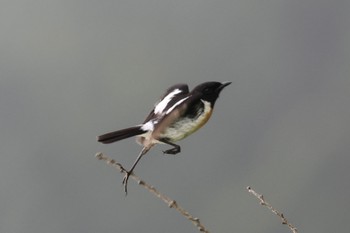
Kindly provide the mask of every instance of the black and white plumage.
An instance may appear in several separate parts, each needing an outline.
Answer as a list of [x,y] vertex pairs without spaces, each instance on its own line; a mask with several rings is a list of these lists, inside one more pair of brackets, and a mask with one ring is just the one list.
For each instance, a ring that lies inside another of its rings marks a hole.
[[160,143],[173,146],[174,147],[163,152],[167,154],[177,154],[181,150],[180,146],[174,143],[188,136],[203,126],[209,119],[216,101],[224,87],[228,86],[231,82],[222,83],[218,82],[206,82],[197,86],[190,92],[187,84],[176,84],[168,89],[154,107],[143,123],[132,127],[104,134],[98,137],[98,141],[106,144],[111,143],[134,136],[136,136],[138,142],[144,147],[131,169],[126,174],[123,181],[126,193],[127,191],[127,181],[129,176],[142,156],[153,146]]

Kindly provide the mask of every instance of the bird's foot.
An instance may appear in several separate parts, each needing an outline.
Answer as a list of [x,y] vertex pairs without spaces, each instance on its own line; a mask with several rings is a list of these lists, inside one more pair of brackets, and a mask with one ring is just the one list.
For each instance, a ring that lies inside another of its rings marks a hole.
[[176,146],[178,147],[174,147],[170,149],[163,151],[164,154],[170,154],[174,155],[180,152],[181,150],[180,146]]
[[132,173],[133,172],[124,170],[125,175],[124,176],[122,183],[124,187],[125,196],[126,194],[127,196],[127,190],[128,180],[130,176]]

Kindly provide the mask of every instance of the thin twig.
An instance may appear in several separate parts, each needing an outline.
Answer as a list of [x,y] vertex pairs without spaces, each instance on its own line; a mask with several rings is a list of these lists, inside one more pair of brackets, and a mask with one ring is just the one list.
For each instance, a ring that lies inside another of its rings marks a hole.
[[267,207],[267,208],[280,218],[282,222],[282,224],[287,225],[290,230],[294,233],[297,233],[297,228],[292,225],[285,217],[283,213],[280,212],[274,208],[267,202],[265,200],[263,195],[261,194],[259,194],[249,186],[247,188],[248,192],[252,194],[257,198],[260,200],[260,204]]
[[[154,186],[152,186],[141,179],[133,173],[129,175],[131,176],[129,177],[136,181],[139,185],[143,187],[160,199],[168,205],[168,207],[173,208],[176,210],[195,225],[200,232],[209,233],[209,232],[202,224],[199,219],[194,217],[174,200],[158,191]],[[125,173],[126,171],[122,165],[116,161],[99,152],[99,153],[96,154],[96,158],[97,158],[106,162],[107,164],[112,166],[117,169],[122,173]]]

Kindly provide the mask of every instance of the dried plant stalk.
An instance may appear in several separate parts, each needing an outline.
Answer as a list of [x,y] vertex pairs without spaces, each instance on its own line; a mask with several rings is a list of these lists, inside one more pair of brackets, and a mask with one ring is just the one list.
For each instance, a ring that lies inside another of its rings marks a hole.
[[[197,228],[200,232],[209,233],[209,232],[200,221],[199,219],[194,217],[187,211],[177,203],[177,202],[166,195],[160,192],[153,186],[140,179],[140,178],[133,173],[129,176],[134,180],[141,186],[160,199],[165,203],[169,206],[167,207],[173,208],[176,210],[187,219],[193,223]],[[117,169],[122,173],[125,173],[126,171],[122,165],[116,161],[112,159],[111,159],[102,153],[97,153],[96,156],[99,160],[104,160],[107,164],[112,166]]]

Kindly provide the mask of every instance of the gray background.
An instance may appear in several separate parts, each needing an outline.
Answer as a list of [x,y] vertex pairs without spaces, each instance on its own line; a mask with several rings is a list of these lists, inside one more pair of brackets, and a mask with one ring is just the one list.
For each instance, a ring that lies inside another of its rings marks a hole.
[[176,156],[163,156],[161,152],[166,146],[157,146],[144,158],[136,169],[137,174],[176,200],[202,221],[213,232],[290,232],[274,215],[259,205],[257,200],[245,191],[248,184],[260,192],[302,232],[348,232],[350,187],[349,156],[350,142],[350,1],[296,0],[225,0],[221,1],[195,0],[82,1],[62,0],[28,1],[2,0],[0,10],[0,233],[127,232],[197,232],[191,223],[133,182],[129,184],[130,194],[125,198],[121,184],[122,176],[112,168],[94,158],[95,152],[102,151],[129,167],[141,148],[132,139],[106,146],[96,142],[96,135],[140,123],[166,88],[176,83],[187,82],[191,88],[201,82],[213,80],[234,82],[221,95],[212,118],[207,125],[196,134],[181,142],[182,153]]

